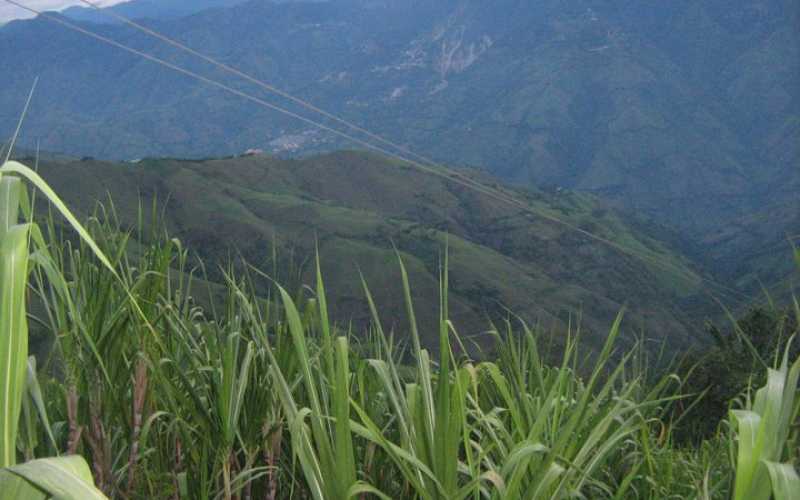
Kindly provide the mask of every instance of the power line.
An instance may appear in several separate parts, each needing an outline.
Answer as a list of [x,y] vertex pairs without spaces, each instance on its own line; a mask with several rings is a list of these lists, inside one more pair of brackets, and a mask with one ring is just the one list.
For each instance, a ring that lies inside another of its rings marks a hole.
[[[144,33],[205,61],[221,69],[246,80],[264,89],[334,121],[342,124],[371,138],[396,149],[428,165],[443,169],[444,167],[436,162],[407,148],[342,118],[324,110],[306,100],[297,97],[249,74],[198,51],[170,37],[141,24],[111,9],[104,8],[91,0],[78,0],[82,3],[108,16],[116,19]],[[482,188],[489,188],[468,177],[451,171],[451,175],[457,175],[469,183]],[[592,238],[596,236],[572,225],[569,229],[581,231]],[[557,219],[557,223],[563,224],[565,222]],[[606,239],[605,244],[614,244]],[[734,289],[728,289],[735,293],[740,293]],[[404,161],[408,162],[407,158],[398,158]],[[715,285],[720,287],[725,286],[717,283]],[[524,206],[529,209],[529,204]]]
[[[110,9],[104,8],[89,0],[78,0],[104,14],[117,19],[148,35],[201,59],[223,70],[257,85],[264,89],[334,121],[344,125],[377,141],[416,159],[424,165],[444,168],[435,161],[383,137],[360,126],[324,110],[306,100],[297,97],[268,83],[196,50],[176,40],[132,20]],[[482,188],[487,187],[460,173],[450,171],[450,175],[460,177],[466,182]],[[408,163],[413,163],[406,158],[391,154],[383,149],[376,149],[373,145],[359,142],[360,144],[401,160]],[[347,140],[356,140],[347,135]]]
[[[564,227],[612,248],[623,254],[671,273],[690,282],[698,280],[725,292],[730,297],[732,293],[751,301],[750,296],[713,280],[686,271],[672,264],[642,254],[529,205],[521,202],[504,191],[485,185],[467,176],[435,163],[431,166],[402,156],[396,153],[296,113],[213,79],[187,69],[148,53],[134,48],[63,19],[27,6],[15,0],[3,0],[8,3],[62,25],[70,29],[173,70],[177,72],[293,118],[389,157],[397,159],[431,175],[442,178],[476,191],[496,200],[516,207],[528,213]],[[380,138],[381,142],[392,145],[394,143],[354,125],[348,125],[357,130],[363,130],[372,137]],[[239,76],[244,75],[249,81],[256,79],[230,67]],[[341,123],[350,123],[320,110],[324,116],[329,115]],[[168,38],[144,27],[140,27],[160,38]],[[319,110],[314,105],[306,103],[306,109]],[[193,53],[199,57],[208,58],[187,47]],[[293,101],[299,103],[306,102],[292,96]],[[264,88],[273,88],[262,81]],[[221,67],[230,68],[222,63],[217,63]],[[129,21],[130,25],[141,26],[136,23]],[[279,90],[287,96],[291,95]],[[415,157],[423,157],[412,153]],[[743,300],[733,299],[741,303]]]
[[225,71],[235,75],[266,90],[327,118],[365,135],[374,140],[398,150],[403,153],[427,164],[436,165],[436,162],[386,138],[370,131],[352,122],[331,113],[319,107],[308,101],[295,96],[266,82],[190,47],[176,40],[139,23],[110,9],[105,8],[90,0],[78,0],[84,4],[106,15],[117,19],[130,26],[146,34],[203,60]]
[[645,256],[605,238],[592,233],[582,228],[523,203],[503,192],[480,183],[468,177],[439,165],[435,168],[401,156],[388,150],[315,121],[220,82],[186,69],[145,52],[133,48],[70,22],[63,19],[24,5],[14,0],[5,0],[6,2],[45,18],[88,36],[169,68],[175,71],[226,91],[331,133],[367,148],[409,164],[427,173],[456,183],[479,192],[494,199],[517,207],[524,211],[565,227],[582,235],[611,247],[624,254],[656,267],[660,267],[690,282],[696,279],[750,300],[750,297],[736,290],[699,275],[691,274],[671,264]]

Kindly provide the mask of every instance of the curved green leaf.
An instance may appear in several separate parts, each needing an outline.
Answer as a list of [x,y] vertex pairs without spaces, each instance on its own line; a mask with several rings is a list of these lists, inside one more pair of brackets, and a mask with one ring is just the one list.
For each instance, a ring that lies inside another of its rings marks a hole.
[[775,500],[791,500],[800,498],[800,477],[797,472],[791,464],[770,462],[771,461],[764,461],[770,477],[773,493]]
[[[53,498],[57,500],[103,500],[107,498],[94,485],[89,467],[83,458],[79,456],[64,457],[35,460],[3,470],[0,474],[0,486],[4,486],[0,494],[0,500],[27,500],[31,498]],[[38,491],[45,494],[41,496],[29,496]]]

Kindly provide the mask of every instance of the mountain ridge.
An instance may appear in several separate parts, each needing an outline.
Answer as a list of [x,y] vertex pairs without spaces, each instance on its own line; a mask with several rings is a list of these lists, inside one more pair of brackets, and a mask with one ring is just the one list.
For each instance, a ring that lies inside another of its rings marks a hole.
[[[90,213],[97,201],[111,200],[123,221],[135,222],[140,200],[144,206],[161,199],[168,229],[207,261],[211,269],[234,251],[255,265],[263,264],[276,237],[283,252],[305,259],[318,247],[338,320],[369,321],[357,270],[362,271],[377,302],[387,307],[387,324],[401,325],[404,319],[395,250],[402,255],[421,301],[435,300],[440,253],[448,246],[450,253],[454,318],[463,324],[460,330],[471,335],[483,332],[488,318],[501,321],[507,308],[530,322],[550,326],[580,319],[591,343],[601,342],[605,325],[628,303],[630,323],[644,328],[649,338],[666,340],[671,348],[707,340],[696,319],[710,313],[710,303],[700,295],[701,280],[689,263],[660,242],[630,228],[600,202],[580,194],[513,190],[514,195],[538,210],[547,210],[581,227],[667,262],[684,272],[688,282],[575,233],[444,180],[375,155],[353,152],[338,152],[296,161],[259,156],[200,161],[147,159],[135,164],[118,164],[94,160],[42,159],[39,169],[45,179],[80,213]],[[435,323],[434,311],[418,311],[422,323]],[[306,284],[313,278],[307,266],[295,278]]]
[[[506,179],[542,185],[551,183],[600,193],[631,208],[646,210],[663,222],[686,224],[689,208],[723,218],[734,208],[745,214],[762,195],[749,187],[798,164],[798,95],[798,41],[790,27],[798,9],[780,0],[764,1],[765,14],[750,23],[741,20],[753,2],[742,0],[724,7],[716,1],[701,9],[683,1],[654,9],[668,22],[651,21],[648,13],[629,7],[599,9],[597,1],[523,3],[508,0],[490,8],[479,2],[367,2],[288,3],[253,2],[173,21],[153,21],[156,27],[191,44],[201,40],[209,53],[245,68],[334,111],[387,135],[448,163],[478,165]],[[256,112],[249,106],[153,68],[91,42],[77,45],[75,51],[91,50],[100,60],[120,59],[126,62],[109,67],[117,77],[99,79],[89,70],[80,78],[120,90],[104,96],[104,106],[85,106],[86,101],[54,96],[52,104],[77,120],[98,121],[98,127],[114,126],[118,136],[92,144],[86,135],[60,138],[45,134],[45,148],[115,158],[150,156],[216,156],[237,153],[250,147],[281,149],[281,139],[314,132],[271,114]],[[106,31],[190,67],[207,68],[139,36],[126,27],[110,27]],[[321,134],[297,146],[301,150],[336,149],[343,144]],[[202,113],[215,115],[234,126],[219,129],[192,125]],[[166,130],[144,128],[134,116],[145,111],[167,123]],[[240,27],[240,37],[235,40],[210,32],[217,23]],[[60,129],[52,111],[31,129],[44,131],[43,122]],[[689,229],[699,233],[711,225],[701,218]],[[708,202],[698,206],[697,195],[714,187]],[[37,29],[52,33],[56,28],[46,23]],[[156,87],[164,93],[158,98],[147,97]],[[780,14],[789,14],[789,20],[775,26]],[[437,130],[437,142],[431,142],[430,129]],[[676,192],[692,193],[676,199]]]
[[[179,19],[146,21],[155,28],[359,124],[445,164],[470,165],[523,185],[562,187],[597,194],[618,207],[667,226],[699,244],[718,277],[727,281],[741,280],[741,265],[730,261],[738,255],[755,255],[762,240],[777,242],[800,229],[794,216],[800,175],[800,44],[795,27],[800,19],[796,3],[779,0],[698,3],[682,0],[647,8],[627,3],[582,0],[530,2],[508,0],[492,3],[450,0],[442,2],[345,1],[314,4],[255,1]],[[71,33],[41,19],[12,24],[0,30],[1,45],[17,48],[0,62],[10,82],[0,95],[0,133],[9,133],[34,74],[43,76],[29,116],[22,140],[50,150],[115,159],[132,159],[147,156],[225,156],[256,148],[290,156],[339,149],[344,143],[332,137]],[[124,26],[101,26],[102,33],[253,93],[261,90],[233,80]],[[787,217],[753,217],[767,206]],[[236,32],[216,29],[220,25],[237,26]]]
[[116,14],[127,18],[136,19],[150,18],[155,19],[173,19],[188,16],[208,9],[221,8],[233,6],[246,0],[130,0],[99,9],[84,5],[78,5],[62,10],[61,14],[73,20],[102,24],[118,24],[122,21],[110,14]]

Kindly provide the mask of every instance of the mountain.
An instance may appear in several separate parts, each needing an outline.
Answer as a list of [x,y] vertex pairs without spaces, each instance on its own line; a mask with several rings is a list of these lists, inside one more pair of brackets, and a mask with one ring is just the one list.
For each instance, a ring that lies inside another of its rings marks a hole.
[[207,9],[229,7],[244,2],[245,0],[130,0],[100,10],[86,6],[79,6],[71,7],[62,11],[63,15],[73,20],[105,24],[116,24],[122,21],[102,11],[109,11],[133,19],[149,18],[154,19],[174,19],[190,15]]
[[[715,307],[699,293],[702,287],[699,275],[672,247],[624,221],[592,196],[578,193],[500,188],[536,212],[558,217],[642,254],[644,262],[566,228],[431,174],[379,156],[353,152],[339,152],[297,160],[281,160],[264,155],[201,161],[145,159],[137,163],[43,158],[38,171],[79,213],[90,214],[97,200],[112,200],[122,221],[135,222],[140,199],[145,207],[159,199],[170,233],[203,257],[211,270],[237,252],[255,265],[270,270],[273,243],[278,245],[282,269],[296,268],[298,283],[312,283],[314,245],[318,244],[332,307],[339,322],[365,323],[369,318],[359,276],[361,271],[385,316],[385,326],[401,327],[405,317],[399,271],[393,247],[402,255],[415,291],[418,318],[424,327],[435,324],[440,256],[446,245],[450,251],[453,317],[461,333],[480,339],[489,318],[503,320],[507,308],[534,324],[538,322],[545,327],[580,321],[590,343],[601,342],[615,315],[627,304],[630,342],[640,328],[652,339],[668,339],[668,347],[675,350],[704,339],[702,316]],[[497,181],[475,171],[464,171],[474,178],[497,185]]]
[[732,277],[734,286],[740,289],[760,291],[764,289],[780,302],[790,303],[792,287],[800,284],[795,273],[797,269],[793,259],[793,249],[800,247],[800,197],[796,197],[792,200],[769,203],[752,213],[737,219],[728,225],[709,232],[703,240],[703,255],[693,255],[695,262],[705,262],[706,267],[715,266],[719,275]]
[[[340,0],[318,3],[277,3],[260,0],[179,18],[146,20],[151,27],[441,162],[478,167],[507,180],[529,186],[560,187],[599,195],[620,208],[668,226],[698,245],[696,259],[707,263],[720,279],[736,281],[742,268],[757,269],[762,261],[735,264],[729,259],[757,254],[759,244],[800,232],[795,215],[800,158],[800,6],[794,0],[677,0],[644,5],[638,2],[597,0],[440,0]],[[0,133],[10,134],[34,75],[42,79],[25,128],[25,143],[67,153],[118,159],[165,156],[196,157],[233,155],[253,147],[293,155],[338,149],[346,144],[335,137],[39,18],[0,28],[0,69],[7,78],[0,95]],[[108,36],[271,100],[261,91],[124,26],[90,26]],[[286,103],[290,111],[308,112]]]

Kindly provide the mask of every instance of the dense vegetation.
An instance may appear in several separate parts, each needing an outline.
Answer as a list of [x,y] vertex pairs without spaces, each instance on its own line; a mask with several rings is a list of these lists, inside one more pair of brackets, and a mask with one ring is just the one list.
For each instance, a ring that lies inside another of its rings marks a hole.
[[[560,363],[545,361],[551,336],[512,318],[492,326],[494,349],[472,357],[448,312],[449,262],[444,251],[440,268],[440,292],[437,302],[415,302],[402,259],[398,259],[409,332],[385,331],[366,282],[362,286],[372,314],[371,328],[361,333],[331,322],[319,260],[312,285],[288,292],[256,268],[222,269],[224,300],[201,308],[193,297],[197,290],[188,250],[157,229],[135,241],[109,217],[91,220],[86,231],[72,218],[69,225],[78,230],[79,243],[66,239],[51,217],[43,232],[30,224],[16,224],[18,210],[30,216],[30,201],[14,173],[39,181],[35,173],[13,162],[1,170],[0,206],[10,208],[2,234],[2,277],[7,285],[0,291],[3,319],[21,317],[7,312],[25,310],[25,283],[30,276],[33,322],[54,335],[52,353],[40,371],[25,355],[25,321],[3,325],[2,359],[11,359],[14,394],[1,393],[20,416],[18,440],[7,417],[0,421],[3,467],[45,456],[78,453],[87,459],[99,490],[116,498],[497,498],[680,498],[791,499],[800,491],[797,473],[800,358],[793,362],[781,339],[773,357],[753,373],[768,373],[763,389],[747,384],[711,436],[694,446],[678,446],[674,439],[694,407],[680,376],[654,373],[651,352],[642,345],[624,352],[614,348],[625,318],[620,314],[599,351],[581,349],[580,330],[560,331]],[[0,472],[0,487],[13,483],[52,492],[45,466],[65,459],[36,460]],[[439,311],[437,352],[424,348],[414,315],[425,307]],[[260,280],[269,283],[267,295],[254,293]],[[37,184],[52,201],[56,196],[41,182]],[[795,301],[792,314],[800,318],[800,308]],[[86,477],[85,463],[74,467]]]
[[[230,255],[241,255],[251,264],[274,273],[281,283],[291,288],[314,280],[313,256],[318,247],[330,294],[331,318],[361,329],[369,325],[370,313],[364,301],[359,272],[367,279],[386,325],[405,325],[406,319],[394,250],[401,253],[418,301],[437,301],[439,254],[447,243],[451,257],[450,313],[465,337],[485,332],[487,319],[502,320],[509,308],[530,323],[549,329],[580,319],[585,341],[599,347],[620,308],[627,304],[629,323],[646,329],[648,337],[677,350],[697,342],[711,342],[701,323],[703,317],[719,312],[718,304],[702,292],[700,272],[666,239],[664,229],[632,221],[605,207],[602,201],[585,194],[496,186],[523,203],[519,208],[378,155],[348,151],[309,157],[301,160],[280,160],[266,155],[206,160],[145,159],[135,164],[84,159],[45,159],[38,162],[39,171],[77,214],[91,215],[98,201],[108,205],[109,196],[121,225],[139,225],[139,207],[158,204],[168,230],[208,264],[209,277],[220,280],[214,264],[228,261]],[[432,308],[423,308],[417,315],[425,346],[437,344],[438,313]],[[639,258],[618,251],[538,215],[553,216],[631,249]],[[726,290],[712,287],[712,293],[732,308],[736,303]],[[497,180],[466,169],[463,174],[485,183]],[[634,338],[624,331],[621,343],[629,347]]]
[[[43,77],[43,98],[34,101],[31,145],[128,160],[120,163],[37,153],[35,170],[6,158],[0,169],[0,500],[207,499],[351,499],[492,500],[588,498],[786,500],[800,499],[800,305],[787,284],[800,266],[800,191],[799,4],[793,0],[673,0],[652,5],[594,0],[163,0],[133,0],[112,11],[151,18],[143,23],[370,129],[349,128],[356,135],[384,134],[435,159],[484,168],[451,170],[354,152],[303,155],[341,147],[341,139],[251,107],[261,99],[239,100],[254,89],[213,71],[121,22],[98,24],[103,12],[76,8],[68,12],[83,28],[51,16],[0,26],[1,70],[5,77],[0,109],[12,109],[34,73]],[[255,152],[213,160],[140,159],[144,155],[236,155],[252,146],[299,157],[284,161]],[[137,48],[121,55],[103,35]],[[177,74],[138,58],[163,57]],[[234,86],[233,98],[206,77]],[[487,172],[522,185],[504,186]]]
[[[618,0],[410,0],[250,1],[177,19],[151,10],[152,2],[140,0],[116,6],[119,11],[143,7],[147,26],[394,141],[447,164],[477,166],[504,180],[592,193],[671,227],[698,246],[682,250],[718,278],[754,294],[791,273],[786,237],[800,235],[800,95],[800,4],[794,0],[677,0],[647,4]],[[344,146],[328,134],[74,32],[46,19],[11,23],[0,30],[0,72],[7,78],[0,92],[1,136],[13,132],[13,120],[35,76],[42,77],[23,138],[30,147],[102,158],[132,159],[147,156],[193,157],[234,155],[251,148],[302,154]],[[127,26],[87,23],[82,26],[255,95],[271,99],[264,91]],[[275,101],[305,116],[316,116],[283,99]],[[223,1],[192,1],[195,7]],[[171,0],[162,6],[187,3]]]
[[[208,9],[235,5],[246,0],[161,0],[157,1],[149,0],[135,0],[118,3],[105,9],[132,18],[140,18],[163,19],[178,18]],[[99,23],[114,23],[119,21],[114,18],[85,5],[69,7],[62,12],[64,16],[77,20]]]
[[[786,204],[794,199],[784,182],[797,183],[800,59],[797,26],[800,10],[794,0],[678,0],[645,6],[623,0],[496,0],[490,4],[480,0],[334,0],[321,2],[254,0],[221,10],[210,10],[173,20],[153,15],[145,24],[324,108],[447,163],[481,166],[504,179],[600,191],[634,209],[650,211],[700,235],[737,216],[746,215],[779,196]],[[40,139],[43,149],[108,158],[222,156],[254,147],[279,150],[294,144],[305,152],[342,147],[334,138],[291,120],[78,34],[44,19],[11,24],[0,31],[0,69],[8,78],[0,96],[0,109],[17,110],[36,74],[43,84],[28,125],[30,146]],[[88,28],[262,96],[261,90],[124,26],[85,24]],[[0,129],[7,136],[14,124],[10,119]],[[236,38],[219,25],[235,27]]]

